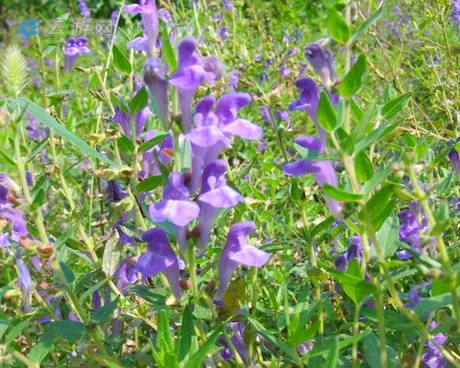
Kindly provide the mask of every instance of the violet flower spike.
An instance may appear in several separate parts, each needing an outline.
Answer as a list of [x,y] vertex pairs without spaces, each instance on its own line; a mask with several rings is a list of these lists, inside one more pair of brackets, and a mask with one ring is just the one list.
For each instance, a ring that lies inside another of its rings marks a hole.
[[225,176],[228,166],[223,160],[218,160],[206,166],[203,172],[203,178],[202,189],[198,199],[200,210],[199,224],[200,236],[200,248],[202,249],[208,244],[210,237],[210,232],[213,225],[216,213],[218,209],[230,208],[241,202],[244,202],[244,198],[232,188],[227,185]]
[[[449,153],[448,152],[448,157],[457,176],[460,176],[460,152],[456,150],[455,145]],[[460,138],[457,138],[457,141],[459,145],[460,143]]]
[[140,256],[139,259],[134,267],[134,270],[147,277],[151,277],[163,272],[167,279],[173,294],[177,300],[181,300],[181,294],[179,282],[180,271],[178,259],[173,250],[164,231],[158,228],[157,228],[144,232],[142,236],[142,240],[147,243],[147,251]]
[[138,4],[133,4],[125,5],[123,9],[127,12],[132,15],[140,14],[144,31],[147,37],[147,42],[148,46],[146,50],[148,56],[152,58],[155,54],[155,48],[158,36],[159,22],[157,9],[155,0],[140,0]]
[[91,12],[87,5],[86,4],[84,0],[78,0],[78,4],[80,11],[81,16],[85,18],[90,18],[91,16]]
[[[328,160],[317,161],[302,159],[283,166],[283,170],[287,175],[295,177],[311,173],[313,176],[317,184],[321,187],[326,183],[335,187],[338,185],[337,175],[333,166],[332,161]],[[307,149],[312,152],[320,153],[324,152],[324,146],[320,140],[311,136],[306,136],[304,137],[298,137],[294,139],[294,142]],[[331,213],[336,219],[343,219],[342,210],[342,205],[337,201],[324,194],[325,201]]]
[[23,249],[19,248],[16,255],[16,263],[18,270],[18,281],[19,287],[21,291],[22,296],[23,308],[26,313],[30,308],[33,285],[30,273],[28,268],[24,262],[22,258],[22,250]]
[[215,57],[202,58],[196,49],[197,41],[191,38],[185,38],[179,45],[178,52],[179,66],[177,70],[170,78],[170,84],[178,88],[179,92],[179,100],[182,116],[182,129],[184,133],[188,133],[192,127],[192,114],[191,103],[196,90],[203,82],[212,83],[223,75],[224,69],[220,61]]
[[258,267],[265,265],[268,261],[270,256],[269,254],[255,247],[246,244],[246,237],[252,232],[256,230],[256,225],[252,222],[240,222],[233,225],[230,229],[227,238],[227,242],[219,260],[219,286],[215,296],[216,300],[222,300],[230,282],[231,277],[233,273],[239,265]]
[[163,200],[150,206],[149,209],[151,219],[155,222],[161,222],[167,220],[175,224],[177,241],[182,251],[186,251],[187,246],[186,235],[187,225],[198,217],[200,209],[198,204],[188,199],[189,192],[184,183],[183,175],[176,172],[170,173],[169,182],[164,189],[163,196]]
[[307,45],[305,49],[305,55],[310,64],[316,72],[320,77],[324,84],[329,88],[335,83],[336,75],[332,57],[329,51],[324,51],[322,46],[318,43],[312,43]]

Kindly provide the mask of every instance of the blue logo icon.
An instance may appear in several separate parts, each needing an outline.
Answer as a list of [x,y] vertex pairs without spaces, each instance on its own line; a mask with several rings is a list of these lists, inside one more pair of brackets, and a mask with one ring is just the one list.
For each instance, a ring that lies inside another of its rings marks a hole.
[[40,34],[39,27],[39,21],[36,19],[31,18],[33,19],[28,19],[19,25],[17,29],[20,34],[25,37],[29,37],[31,36]]

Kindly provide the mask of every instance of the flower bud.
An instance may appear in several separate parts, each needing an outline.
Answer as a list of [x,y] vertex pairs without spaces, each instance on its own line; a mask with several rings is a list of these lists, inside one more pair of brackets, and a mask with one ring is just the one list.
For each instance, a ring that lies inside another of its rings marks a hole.
[[44,258],[49,258],[54,254],[54,250],[52,246],[49,243],[48,245],[44,245],[37,248],[37,250],[40,256]]

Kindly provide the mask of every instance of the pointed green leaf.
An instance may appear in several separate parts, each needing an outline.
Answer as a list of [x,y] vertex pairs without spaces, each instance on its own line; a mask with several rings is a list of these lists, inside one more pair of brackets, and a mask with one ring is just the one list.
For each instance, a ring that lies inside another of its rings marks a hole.
[[357,93],[363,84],[364,78],[367,72],[367,61],[365,55],[361,54],[344,79],[340,84],[339,89],[339,94],[346,98],[350,99],[353,95]]
[[337,127],[338,123],[337,115],[333,106],[326,92],[321,90],[318,106],[318,121],[322,128],[328,132],[332,132]]
[[41,107],[37,105],[33,102],[25,98],[15,98],[13,101],[25,109],[42,123],[53,131],[79,148],[82,152],[100,160],[101,161],[113,166],[117,166],[117,164],[113,161],[104,156],[90,146],[79,137],[67,130],[64,126],[59,123]]
[[349,39],[351,35],[350,29],[342,15],[333,8],[331,7],[328,11],[327,22],[327,26],[328,32],[334,40],[345,45]]

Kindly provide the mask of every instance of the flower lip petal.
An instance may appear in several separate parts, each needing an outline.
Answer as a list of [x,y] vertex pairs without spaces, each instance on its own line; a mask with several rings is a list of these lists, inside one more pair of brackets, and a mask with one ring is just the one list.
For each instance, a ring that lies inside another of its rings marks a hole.
[[256,125],[245,119],[237,119],[232,122],[222,127],[223,132],[231,134],[236,135],[244,139],[251,140],[255,140],[260,138],[263,132],[262,128],[260,126]]
[[224,186],[212,190],[200,195],[198,198],[199,201],[206,203],[216,208],[229,208],[234,206],[239,203],[244,201],[244,199],[240,194],[230,187]]
[[303,137],[298,137],[294,138],[294,142],[299,145],[309,150],[319,152],[323,152],[324,150],[324,146],[322,142],[317,138],[313,136],[301,136]]
[[240,250],[231,254],[229,258],[234,261],[246,266],[260,267],[264,265],[268,262],[270,255],[267,253],[253,246],[245,246]]

